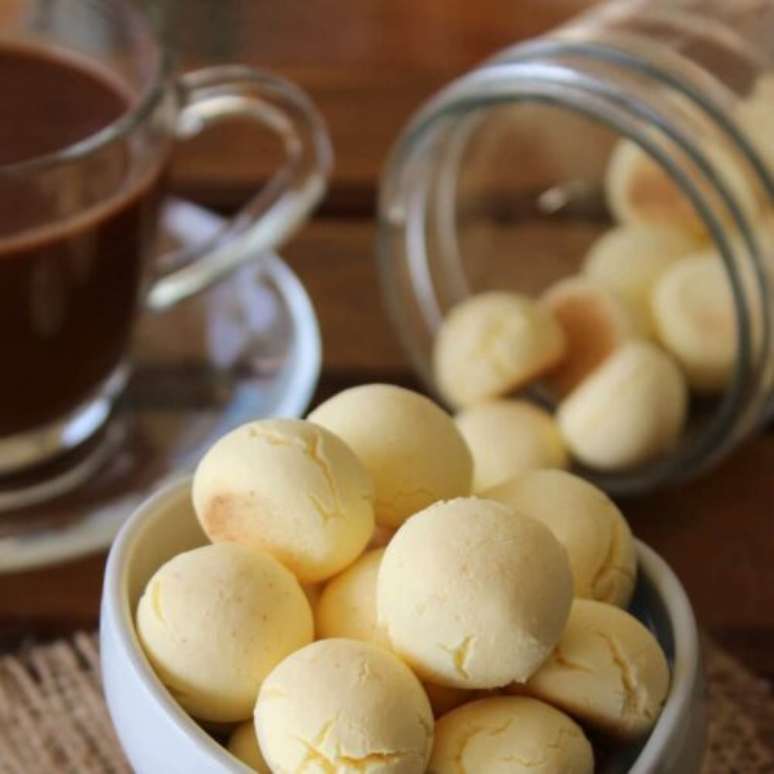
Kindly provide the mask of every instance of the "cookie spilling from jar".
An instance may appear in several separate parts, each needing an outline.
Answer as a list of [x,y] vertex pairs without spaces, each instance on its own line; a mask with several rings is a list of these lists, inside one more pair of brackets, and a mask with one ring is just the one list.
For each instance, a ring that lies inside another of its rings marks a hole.
[[[626,610],[635,588],[637,565],[632,534],[621,511],[599,488],[553,465],[564,463],[553,428],[535,408],[517,405],[459,424],[428,398],[396,386],[367,385],[342,392],[317,408],[307,420],[261,420],[238,427],[215,444],[197,465],[192,490],[194,510],[210,543],[168,559],[149,580],[135,612],[139,641],[158,676],[181,707],[256,772],[321,771],[393,774],[526,771],[538,760],[543,772],[594,772],[595,744],[608,748],[644,738],[655,724],[670,688],[667,658],[650,630]],[[538,468],[500,481],[494,461],[479,483],[488,488],[474,495],[474,461],[464,432],[474,438],[478,422],[527,423],[535,439],[501,448],[513,459],[525,460]]]
[[[604,471],[626,470],[655,460],[676,446],[685,425],[688,408],[688,389],[685,376],[675,357],[651,340],[632,335],[634,322],[627,320],[615,296],[589,282],[562,282],[541,301],[500,291],[478,294],[455,307],[441,326],[434,346],[435,380],[447,402],[460,409],[457,420],[474,454],[477,492],[538,464],[567,466],[570,456],[588,467]],[[509,395],[531,382],[538,383],[557,396],[556,415]],[[526,306],[541,312],[527,321],[521,312]],[[550,349],[543,346],[546,341],[553,342]]]
[[[753,364],[762,358],[760,280],[749,261],[739,261],[734,281],[745,298],[746,312],[737,312],[731,276],[690,201],[668,174],[633,141],[620,140],[610,156],[605,181],[608,208],[617,224],[591,244],[577,274],[560,279],[537,298],[498,289],[472,295],[450,308],[435,333],[432,354],[433,379],[439,394],[457,413],[457,423],[470,444],[475,460],[474,491],[480,492],[521,471],[537,466],[568,467],[572,461],[585,469],[605,473],[630,472],[665,459],[690,433],[688,422],[712,407],[706,398],[721,397],[734,383],[741,340],[748,339],[741,354]],[[765,259],[774,246],[774,228],[752,180],[722,147],[705,147],[707,156],[756,233]],[[774,113],[758,91],[739,106],[740,120],[752,121]],[[726,223],[732,251],[745,253],[744,240]],[[774,144],[761,138],[759,150],[764,155]],[[739,326],[748,328],[740,338]]]

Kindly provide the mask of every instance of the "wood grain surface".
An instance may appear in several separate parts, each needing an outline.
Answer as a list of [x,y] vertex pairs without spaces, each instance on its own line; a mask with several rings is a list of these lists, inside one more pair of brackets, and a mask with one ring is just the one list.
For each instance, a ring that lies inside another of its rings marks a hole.
[[[375,233],[373,206],[379,171],[392,140],[418,104],[451,78],[499,48],[550,27],[584,4],[581,0],[507,2],[495,0],[437,2],[433,0],[393,0],[281,3],[223,0],[215,4],[202,0],[188,4],[176,23],[188,67],[216,61],[240,60],[274,69],[298,81],[316,100],[329,124],[336,148],[337,164],[330,195],[319,216],[286,250],[286,256],[314,299],[323,332],[325,365],[317,399],[351,384],[374,379],[416,384],[384,313],[373,251]],[[774,435],[769,431],[747,442],[732,457],[699,481],[622,503],[636,533],[669,561],[688,589],[701,624],[760,673],[774,677]],[[0,577],[0,646],[9,647],[28,637],[49,636],[96,625],[104,554],[37,572]],[[230,210],[266,175],[273,158],[270,146],[237,125],[197,141],[177,154],[174,181],[176,190],[214,207]]]
[[[237,61],[268,68],[299,83],[316,102],[330,129],[336,156],[336,166],[329,195],[322,209],[324,214],[372,213],[376,180],[390,147],[412,112],[438,89],[496,51],[521,40],[543,33],[590,5],[590,0],[481,0],[473,4],[464,0],[313,0],[276,3],[251,0],[196,0],[184,4],[178,0],[179,9],[171,26],[186,69],[221,61]],[[272,167],[273,156],[255,150],[268,144],[253,128],[233,124],[193,142],[179,154],[175,170],[176,188],[182,193],[227,209],[236,205]]]

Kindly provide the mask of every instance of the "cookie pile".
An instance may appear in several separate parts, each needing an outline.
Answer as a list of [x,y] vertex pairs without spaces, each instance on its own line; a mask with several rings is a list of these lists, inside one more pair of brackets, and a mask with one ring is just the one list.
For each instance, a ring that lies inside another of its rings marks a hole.
[[[761,356],[762,303],[755,269],[747,258],[736,261],[737,294],[745,295],[745,323],[738,314],[731,277],[694,206],[669,174],[633,141],[624,138],[612,149],[605,178],[606,200],[615,226],[598,238],[581,259],[579,272],[548,287],[538,299],[500,289],[475,294],[450,308],[435,334],[433,354],[434,381],[440,394],[460,414],[459,421],[482,467],[475,486],[478,492],[527,467],[540,456],[546,464],[560,464],[563,456],[601,473],[629,471],[665,458],[685,435],[693,396],[697,407],[706,406],[706,398],[723,394],[733,382],[740,348],[740,324],[747,325],[753,358]],[[774,277],[774,221],[763,190],[739,155],[708,134],[696,141],[755,231],[764,255],[763,271]],[[773,79],[765,75],[736,107],[735,117],[766,161],[771,160],[774,146],[766,130],[774,121],[770,101]],[[721,223],[734,247],[743,254],[748,250],[731,217],[705,179],[693,170],[694,183],[717,207]],[[550,413],[536,405],[528,421],[524,402],[512,399],[527,388],[536,402],[556,408]],[[515,448],[510,427],[517,423],[528,429]],[[501,423],[502,432],[491,432],[491,425]]]
[[489,483],[492,477],[474,469],[474,459],[456,422],[428,398],[399,387],[368,384],[336,395],[304,420],[262,420],[243,425],[217,442],[202,459],[193,478],[192,500],[199,522],[211,542],[169,559],[150,579],[137,608],[138,638],[160,679],[187,712],[216,736],[229,735],[228,750],[258,772],[364,772],[392,774],[526,771],[540,760],[543,772],[593,772],[595,758],[586,728],[623,742],[642,736],[654,725],[669,688],[667,659],[650,631],[625,610],[635,586],[636,562],[631,532],[619,509],[596,487],[560,469],[534,469],[473,495],[473,480]]

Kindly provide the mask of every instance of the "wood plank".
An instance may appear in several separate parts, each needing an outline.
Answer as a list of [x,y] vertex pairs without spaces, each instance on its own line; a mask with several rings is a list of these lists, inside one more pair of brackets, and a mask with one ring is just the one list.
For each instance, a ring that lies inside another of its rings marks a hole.
[[592,4],[593,0],[481,0],[473,4],[465,0],[372,0],[366,4],[359,0],[306,0],[302,3],[262,3],[251,0],[219,0],[216,8],[209,2],[172,2],[166,4],[169,10],[169,30],[188,64],[227,60],[242,61],[265,67],[306,67],[312,69],[369,69],[375,80],[383,67],[411,73],[417,71],[448,73],[463,70],[492,52],[513,42],[545,32]]
[[25,640],[59,636],[79,630],[92,630],[97,626],[99,606],[106,555],[98,554],[83,559],[38,571],[8,575],[0,575],[0,652],[11,649]]
[[395,333],[385,314],[382,292],[378,276],[375,252],[376,227],[371,221],[354,221],[336,222],[317,221],[290,243],[284,251],[289,264],[296,272],[312,298],[319,318],[323,339],[324,371],[347,371],[353,373],[400,372],[408,369]]
[[[284,74],[303,85],[319,106],[330,131],[335,157],[334,173],[323,208],[327,213],[367,215],[373,212],[376,182],[390,148],[410,116],[442,83],[438,78],[420,73],[406,82],[397,74],[386,74],[375,82],[367,73],[347,72],[336,74],[286,70]],[[172,187],[179,194],[220,209],[234,209],[265,181],[269,173],[277,167],[280,156],[270,142],[252,126],[237,122],[232,122],[209,132],[190,142],[176,154],[173,168]]]
[[[367,373],[395,373],[409,369],[396,333],[388,318],[376,257],[377,226],[371,220],[336,220],[318,219],[307,227],[283,249],[283,255],[302,281],[315,304],[323,335],[325,368],[328,372]],[[500,286],[535,294],[556,278],[574,270],[580,262],[589,243],[600,230],[599,223],[581,220],[558,223],[535,220],[515,226],[471,230],[470,237],[463,244],[463,261],[471,286],[477,289]]]
[[774,673],[774,524],[774,485],[771,480],[774,467],[774,433],[769,431],[745,443],[725,462],[699,479],[670,489],[621,503],[635,533],[660,553],[671,565],[687,589],[702,624],[711,631],[727,633],[729,643],[736,640],[743,646],[761,651],[760,642],[768,641],[767,671]]
[[[179,4],[175,23],[185,68],[232,61],[268,68],[297,82],[315,101],[329,125],[336,154],[336,167],[326,208],[347,212],[372,208],[374,186],[391,145],[417,106],[447,83],[498,50],[551,29],[591,4],[590,0],[483,0],[474,4],[458,0],[444,2],[393,0],[364,4],[358,0],[339,0],[333,9],[323,0],[300,3],[256,3],[249,0],[220,0],[217,15],[207,3]],[[275,166],[277,153],[267,151],[267,143],[253,127],[233,123],[190,143],[177,157],[173,172],[176,191],[216,207],[236,207]]]

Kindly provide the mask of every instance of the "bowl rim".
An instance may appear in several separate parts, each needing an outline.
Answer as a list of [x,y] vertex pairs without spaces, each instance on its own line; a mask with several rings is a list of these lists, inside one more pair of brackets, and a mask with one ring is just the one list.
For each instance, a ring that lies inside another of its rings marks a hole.
[[203,757],[202,763],[221,771],[241,774],[253,771],[212,739],[209,734],[190,717],[174,699],[157,676],[143,650],[137,634],[128,594],[128,561],[137,541],[149,524],[163,512],[165,504],[176,501],[185,489],[190,489],[192,477],[187,476],[165,484],[142,502],[120,530],[110,550],[104,576],[100,622],[101,633],[107,626],[122,658],[131,673],[130,677],[142,690],[169,718],[180,733],[189,738]]
[[[100,630],[108,626],[134,678],[148,695],[170,718],[179,731],[191,739],[210,764],[231,772],[247,772],[252,771],[210,737],[174,700],[155,673],[143,651],[137,634],[127,592],[128,576],[128,560],[138,539],[149,523],[163,512],[164,504],[180,497],[183,490],[190,490],[192,476],[187,476],[168,483],[143,501],[123,526],[112,545],[105,570],[100,621]],[[674,655],[672,662],[669,693],[658,720],[627,774],[656,774],[663,755],[680,731],[680,719],[689,709],[693,692],[699,679],[700,663],[699,639],[695,616],[686,592],[672,569],[652,548],[635,538],[635,542],[640,571],[645,574],[663,604],[673,631]]]
[[690,708],[692,696],[700,677],[700,647],[696,618],[685,589],[672,569],[662,557],[646,544],[635,538],[636,547],[640,571],[645,573],[665,608],[673,633],[674,654],[670,668],[670,684],[667,699],[658,718],[628,774],[657,774],[663,754],[671,745],[677,734],[681,733],[679,720]]

